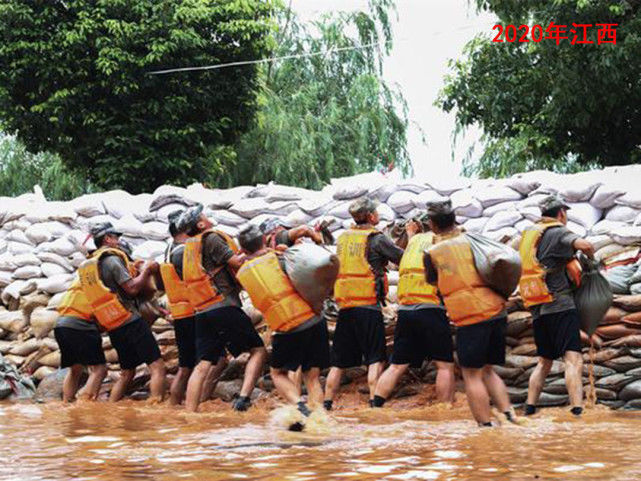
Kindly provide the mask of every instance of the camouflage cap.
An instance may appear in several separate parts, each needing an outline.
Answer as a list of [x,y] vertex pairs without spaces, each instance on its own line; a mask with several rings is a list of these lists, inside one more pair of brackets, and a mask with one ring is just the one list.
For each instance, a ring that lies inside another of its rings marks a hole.
[[180,232],[188,232],[192,230],[197,224],[199,220],[204,208],[202,204],[198,204],[184,210],[178,219],[176,223],[177,230]]
[[539,203],[539,207],[542,213],[561,207],[566,209],[570,209],[569,205],[558,196],[554,195],[550,195],[542,199]]
[[448,200],[431,202],[427,203],[427,214],[429,217],[443,215],[448,215],[453,213],[452,203],[451,200],[447,199]]
[[101,222],[91,226],[90,231],[91,236],[95,239],[103,238],[106,235],[111,234],[121,236],[122,232],[114,228],[113,224],[110,222]]
[[378,200],[367,197],[361,197],[352,203],[349,207],[349,212],[352,217],[361,217],[375,212],[379,204],[380,204]]
[[171,212],[168,216],[169,229],[170,231],[179,232],[178,225],[180,218],[184,211],[185,210],[176,210]]

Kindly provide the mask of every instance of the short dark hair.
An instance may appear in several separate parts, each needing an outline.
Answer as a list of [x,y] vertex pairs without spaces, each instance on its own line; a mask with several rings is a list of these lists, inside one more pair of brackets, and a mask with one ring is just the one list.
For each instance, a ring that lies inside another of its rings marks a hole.
[[195,224],[187,231],[187,235],[191,237],[198,235],[200,232],[200,231],[197,224]]
[[563,206],[559,206],[542,212],[542,216],[546,217],[555,218],[556,218],[561,211],[565,211],[567,209]]
[[446,214],[439,214],[428,217],[439,229],[445,229],[454,226],[456,221],[456,217],[454,211]]
[[175,224],[175,223],[170,222],[169,225],[169,232],[172,237],[174,237],[180,232]]
[[241,248],[247,252],[251,254],[259,250],[264,247],[264,236],[261,230],[256,226],[252,225],[247,227],[240,232],[238,236],[238,240]]
[[97,249],[103,246],[105,236],[102,236],[98,237],[94,237],[94,243]]

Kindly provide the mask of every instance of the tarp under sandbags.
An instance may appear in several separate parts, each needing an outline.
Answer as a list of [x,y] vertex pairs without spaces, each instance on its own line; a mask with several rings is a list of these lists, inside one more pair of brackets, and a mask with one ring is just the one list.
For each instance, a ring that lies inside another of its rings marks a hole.
[[338,257],[327,249],[311,243],[301,243],[286,250],[283,255],[285,260],[286,271],[294,287],[301,296],[307,301],[317,314],[321,312],[325,299],[330,296],[338,273],[339,266]]

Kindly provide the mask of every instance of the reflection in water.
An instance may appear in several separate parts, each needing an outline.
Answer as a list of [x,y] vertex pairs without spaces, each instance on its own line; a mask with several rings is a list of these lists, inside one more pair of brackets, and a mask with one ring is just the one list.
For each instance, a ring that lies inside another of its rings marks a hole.
[[267,480],[357,479],[361,480],[544,479],[582,480],[591,479],[635,479],[641,475],[641,448],[637,442],[641,418],[633,413],[612,412],[598,407],[587,412],[583,420],[575,420],[563,409],[546,410],[524,427],[512,426],[481,430],[471,421],[466,407],[448,408],[438,406],[407,409],[390,408],[374,411],[368,409],[339,411],[330,418],[323,413],[316,414],[305,433],[291,433],[280,428],[266,408],[239,414],[218,405],[197,415],[167,406],[153,406],[127,401],[114,406],[104,403],[67,406],[57,403],[45,405],[0,404],[0,436],[3,462],[0,466],[0,479],[167,480],[191,479],[198,480],[258,479]]

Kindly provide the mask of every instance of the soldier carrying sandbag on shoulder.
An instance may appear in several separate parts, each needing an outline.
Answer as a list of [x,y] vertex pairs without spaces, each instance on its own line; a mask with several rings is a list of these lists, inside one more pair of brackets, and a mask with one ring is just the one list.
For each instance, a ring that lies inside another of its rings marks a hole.
[[567,229],[567,211],[570,207],[558,197],[552,195],[543,199],[540,204],[542,219],[524,231],[520,241],[519,250],[522,262],[522,276],[518,286],[524,304],[532,313],[535,342],[539,361],[530,377],[525,414],[530,416],[536,412],[536,404],[554,359],[562,357],[565,363],[565,377],[572,413],[578,416],[583,412],[582,360],[580,334],[580,321],[572,293],[572,284],[579,285],[580,273],[575,253],[579,250],[592,257],[594,253],[593,244]]
[[165,391],[165,368],[158,345],[148,324],[143,319],[140,313],[140,297],[148,287],[150,278],[158,272],[158,264],[152,261],[136,267],[120,246],[119,240],[121,235],[109,221],[92,226],[91,233],[97,249],[78,269],[79,279],[84,293],[100,326],[106,330],[117,353],[121,370],[120,377],[111,390],[110,401],[118,401],[123,397],[129,384],[133,379],[137,365],[147,364],[150,372],[150,394],[152,400],[161,401]]
[[314,228],[307,225],[301,225],[293,228],[289,228],[279,219],[275,217],[266,220],[260,224],[260,229],[266,237],[266,245],[270,248],[274,249],[279,246],[291,247],[304,238],[310,239],[317,244],[323,244],[323,238],[321,233]]

